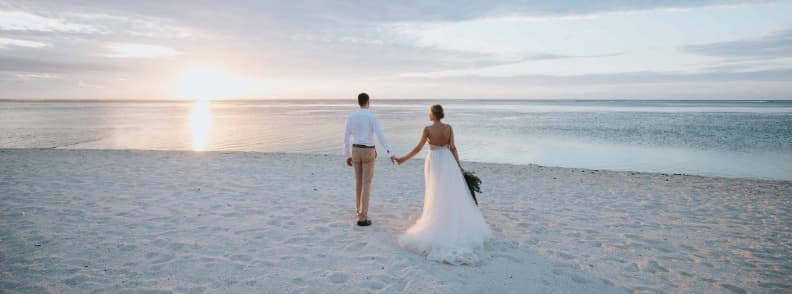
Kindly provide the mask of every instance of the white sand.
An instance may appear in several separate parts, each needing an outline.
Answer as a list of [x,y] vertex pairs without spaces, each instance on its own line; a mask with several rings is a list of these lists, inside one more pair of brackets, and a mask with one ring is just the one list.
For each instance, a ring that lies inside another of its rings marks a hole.
[[423,195],[422,161],[416,159],[401,167],[390,166],[383,157],[378,163],[371,209],[373,227],[355,227],[351,171],[335,156],[250,153],[219,153],[65,150],[0,150],[0,292],[186,292],[190,293],[291,292],[543,293],[686,292],[792,292],[792,182],[715,178],[493,164],[467,163],[466,167],[482,177],[484,194],[480,195],[481,210],[497,235],[487,248],[491,256],[480,266],[451,266],[432,262],[399,248],[395,239],[419,216]]

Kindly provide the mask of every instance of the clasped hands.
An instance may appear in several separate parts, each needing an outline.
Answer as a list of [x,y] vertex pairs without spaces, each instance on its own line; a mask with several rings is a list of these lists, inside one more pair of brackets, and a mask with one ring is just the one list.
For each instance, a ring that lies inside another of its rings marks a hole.
[[397,157],[392,155],[391,157],[390,155],[390,159],[392,163],[400,165],[407,161],[405,160],[407,159]]

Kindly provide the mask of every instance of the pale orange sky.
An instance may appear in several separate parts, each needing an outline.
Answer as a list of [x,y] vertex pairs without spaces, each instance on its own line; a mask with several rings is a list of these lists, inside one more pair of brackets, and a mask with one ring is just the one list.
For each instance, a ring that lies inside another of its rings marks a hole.
[[541,3],[471,1],[464,5],[419,1],[368,2],[314,1],[296,3],[277,1],[242,1],[198,3],[187,1],[81,2],[68,1],[0,1],[0,99],[285,99],[348,98],[363,90],[381,98],[644,99],[791,99],[792,87],[792,2],[694,1],[655,2],[629,1],[572,1]]

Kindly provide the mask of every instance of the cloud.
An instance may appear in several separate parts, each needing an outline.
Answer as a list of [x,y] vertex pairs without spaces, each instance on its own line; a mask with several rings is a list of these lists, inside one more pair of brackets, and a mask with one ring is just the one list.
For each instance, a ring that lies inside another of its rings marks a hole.
[[767,35],[757,39],[738,40],[734,41],[710,43],[706,44],[689,45],[682,48],[683,51],[701,55],[723,57],[747,57],[770,58],[792,58],[792,28],[782,31]]
[[540,1],[525,3],[516,0],[509,4],[496,7],[491,11],[478,18],[529,22],[536,21],[591,19],[602,14],[647,12],[654,11],[674,11],[710,7],[741,7],[760,3],[764,1],[748,1],[736,0],[732,1],[714,0],[670,1],[658,1],[644,0],[630,1],[605,0],[601,1]]
[[106,55],[107,57],[118,58],[141,58],[164,57],[168,57],[181,55],[182,53],[174,49],[164,46],[145,44],[135,44],[128,43],[124,44],[112,44],[107,46],[108,49],[114,51],[114,53]]
[[[287,16],[303,19],[307,16],[333,15],[332,20],[353,20],[361,22],[462,21],[483,18],[496,18],[501,17],[535,19],[561,17],[589,16],[604,13],[667,10],[680,10],[705,7],[726,7],[754,4],[758,1],[732,0],[654,1],[650,0],[621,1],[615,0],[589,1],[584,0],[572,1],[496,1],[482,0],[452,1],[436,1],[406,0],[404,1],[372,1],[354,2],[332,1],[282,2],[278,5]],[[247,1],[248,6],[257,7],[273,5],[267,1]]]
[[480,53],[480,55],[488,57],[484,62],[466,64],[459,64],[455,67],[449,66],[450,69],[437,70],[420,72],[399,73],[395,77],[406,78],[442,78],[453,77],[476,76],[482,77],[489,76],[522,76],[519,74],[497,72],[497,69],[503,66],[514,66],[521,65],[528,66],[527,63],[538,61],[554,61],[572,59],[597,58],[621,56],[624,53],[619,52],[617,53],[582,55],[566,55],[550,53],[526,53],[514,56],[492,53]]
[[17,73],[15,75],[17,79],[22,80],[44,79],[54,79],[61,78],[57,75],[51,74],[31,73]]
[[[5,5],[29,11],[43,11],[53,14],[113,15],[119,12],[158,19],[171,19],[197,27],[204,27],[210,23],[217,27],[242,27],[253,24],[274,24],[276,29],[322,28],[331,23],[337,26],[344,27],[375,23],[449,21],[461,21],[485,18],[543,18],[587,16],[617,12],[628,12],[666,10],[680,10],[705,7],[724,7],[757,4],[765,1],[726,0],[653,1],[649,0],[622,1],[614,0],[590,1],[583,0],[573,1],[491,1],[487,0],[443,1],[408,0],[400,1],[327,1],[317,0],[309,1],[241,0],[230,3],[219,1],[172,0],[151,5],[135,1],[64,1],[42,2],[18,1],[13,5]],[[264,30],[269,27],[258,27]]]
[[0,30],[9,31],[27,31],[50,32],[85,33],[93,33],[98,31],[98,29],[90,25],[67,22],[60,19],[46,17],[22,11],[0,11]]
[[596,74],[554,78],[559,81],[572,82],[610,84],[637,83],[659,83],[682,82],[717,82],[740,81],[787,81],[792,80],[792,68],[781,68],[783,69],[761,70],[756,71],[712,72],[690,73],[664,72],[638,72],[607,74]]
[[530,85],[609,84],[652,84],[675,83],[716,82],[743,81],[777,81],[782,82],[792,80],[792,68],[784,68],[780,69],[736,72],[713,72],[691,73],[667,72],[629,72],[605,74],[594,74],[563,76],[543,75],[527,75],[503,77],[470,75],[449,77],[431,78],[417,77],[413,76],[404,78],[413,80],[448,81],[469,84],[478,82],[485,83],[520,84]]
[[19,47],[40,48],[48,45],[40,42],[25,40],[18,39],[4,38],[0,37],[0,49],[9,47],[14,46]]
[[179,39],[188,38],[194,36],[194,32],[167,19],[142,15],[124,16],[116,13],[121,12],[101,13],[71,12],[62,15],[68,19],[77,22],[85,22],[94,24],[104,34],[119,34],[134,37],[138,37]]
[[95,84],[86,82],[83,80],[79,80],[78,82],[78,86],[81,88],[103,89],[106,86],[99,84]]
[[0,72],[15,72],[38,73],[61,73],[84,72],[109,72],[126,71],[128,68],[112,64],[92,63],[74,63],[48,60],[38,59],[31,59],[12,57],[4,57],[0,56]]
[[[86,1],[82,0],[36,1],[0,0],[0,33],[4,38],[18,41],[0,41],[0,71],[12,78],[15,73],[54,74],[62,79],[34,78],[39,83],[70,89],[63,81],[83,79],[92,84],[107,85],[104,97],[119,95],[110,81],[93,82],[98,78],[123,76],[139,84],[123,90],[169,95],[160,89],[169,87],[168,82],[193,63],[210,65],[235,74],[258,77],[264,80],[275,78],[296,81],[322,81],[334,89],[356,85],[369,78],[395,84],[394,88],[409,89],[409,84],[398,84],[405,81],[425,83],[455,81],[462,84],[446,84],[449,93],[461,93],[460,85],[487,83],[495,88],[517,87],[521,82],[536,86],[543,83],[564,85],[610,83],[661,83],[665,81],[735,79],[741,75],[681,75],[672,73],[642,72],[606,75],[551,76],[485,77],[475,75],[478,69],[502,66],[521,69],[512,72],[547,74],[560,67],[567,68],[569,73],[656,70],[666,69],[650,66],[649,54],[640,55],[650,46],[643,40],[625,39],[623,45],[596,49],[596,40],[589,46],[561,47],[557,39],[525,34],[525,38],[547,42],[547,46],[527,46],[531,51],[496,43],[468,47],[416,42],[415,38],[395,30],[401,24],[425,24],[463,22],[483,19],[552,20],[544,24],[520,23],[514,26],[570,25],[559,19],[596,18],[591,24],[593,29],[607,21],[610,14],[691,9],[705,7],[753,5],[758,2],[734,1],[615,1],[495,1],[469,0],[458,2],[408,0],[404,1],[301,1],[235,0],[230,2],[182,0],[158,1]],[[700,70],[702,66],[713,66],[709,58],[678,53],[687,59],[667,59],[685,69]],[[459,70],[455,75],[434,79],[420,78],[420,74]],[[621,55],[628,55],[612,63],[584,59]],[[750,81],[759,79],[762,75],[755,73],[741,76]],[[10,87],[0,87],[0,95],[13,91]],[[72,95],[79,96],[86,88],[73,90]],[[45,91],[30,87],[31,93]],[[539,67],[531,61],[536,61],[547,67]],[[498,31],[492,31],[492,37],[498,37]],[[725,73],[733,68],[716,70]],[[139,83],[148,79],[155,82]]]
[[758,3],[757,1],[701,0],[679,1],[657,1],[647,0],[625,1],[612,0],[592,1],[581,0],[575,1],[504,1],[470,0],[461,3],[454,1],[430,1],[412,0],[410,1],[367,1],[363,3],[357,3],[352,7],[340,5],[325,7],[334,11],[346,10],[350,16],[371,21],[399,22],[408,21],[461,21],[485,18],[508,18],[518,20],[541,20],[557,18],[571,18],[590,17],[594,15],[618,12],[631,12],[665,10],[681,10],[705,7],[724,7],[739,6]]
[[186,38],[195,35],[192,31],[165,19],[142,15],[122,16],[123,11],[114,11],[110,13],[91,13],[78,9],[74,11],[64,7],[65,11],[58,11],[57,6],[46,8],[32,9],[35,13],[18,10],[3,10],[0,4],[0,31],[18,35],[23,34],[38,35],[76,34],[88,39],[92,35],[105,35],[141,37]]

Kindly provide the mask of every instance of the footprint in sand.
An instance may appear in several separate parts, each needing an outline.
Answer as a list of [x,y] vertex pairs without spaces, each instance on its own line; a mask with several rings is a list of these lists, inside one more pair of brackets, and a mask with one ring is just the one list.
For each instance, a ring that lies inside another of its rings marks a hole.
[[346,247],[346,250],[349,251],[358,251],[364,248],[367,244],[366,242],[359,242],[354,244],[353,244]]
[[369,263],[378,263],[378,264],[383,262],[383,258],[376,256],[359,256],[361,257],[357,257],[357,260],[362,262]]
[[79,286],[84,284],[88,281],[88,277],[83,275],[79,275],[63,280],[63,283],[70,286],[74,287]]
[[588,280],[584,278],[574,274],[573,274],[569,276],[571,280],[579,284],[584,284],[589,282]]
[[184,243],[180,243],[176,242],[178,243],[172,243],[167,246],[170,249],[176,251],[181,251],[186,247],[189,245]]
[[156,259],[151,262],[153,264],[159,264],[168,262],[174,259],[176,257],[172,254],[166,254],[168,255],[164,255]]
[[363,285],[371,290],[375,291],[383,289],[383,288],[387,285],[383,283],[378,281],[371,281],[364,283],[365,284]]
[[248,262],[252,260],[252,257],[247,255],[233,255],[228,259],[235,261],[239,261]]
[[333,223],[329,225],[331,228],[340,228],[347,227],[348,225],[343,223],[337,222]]
[[337,284],[341,283],[345,283],[349,278],[346,274],[342,273],[333,273],[327,278],[332,282]]
[[510,261],[516,263],[522,263],[522,261],[518,258],[515,257],[511,255],[499,253],[495,253],[491,255],[494,258],[502,258]]
[[624,271],[629,272],[637,272],[641,269],[639,267],[636,263],[632,263],[623,269]]
[[569,260],[574,259],[575,257],[569,254],[561,252],[556,252],[556,255],[564,259]]
[[[202,287],[196,287],[194,288],[186,289],[185,293],[192,294],[200,294],[205,292],[206,290],[206,288]],[[183,291],[185,290],[180,290]]]
[[678,245],[679,248],[689,251],[694,251],[694,252],[698,251],[697,249],[691,246],[685,245]]
[[648,264],[646,270],[651,273],[664,272],[666,273],[670,271],[665,267],[661,265],[657,262],[653,260],[652,260],[648,262]]
[[144,294],[142,293],[149,294],[168,294],[173,293],[172,291],[155,289],[142,289],[140,290],[139,290],[135,293],[139,293]]
[[134,245],[121,245],[120,247],[119,245],[119,250],[125,252],[127,252],[135,250],[138,247]]

